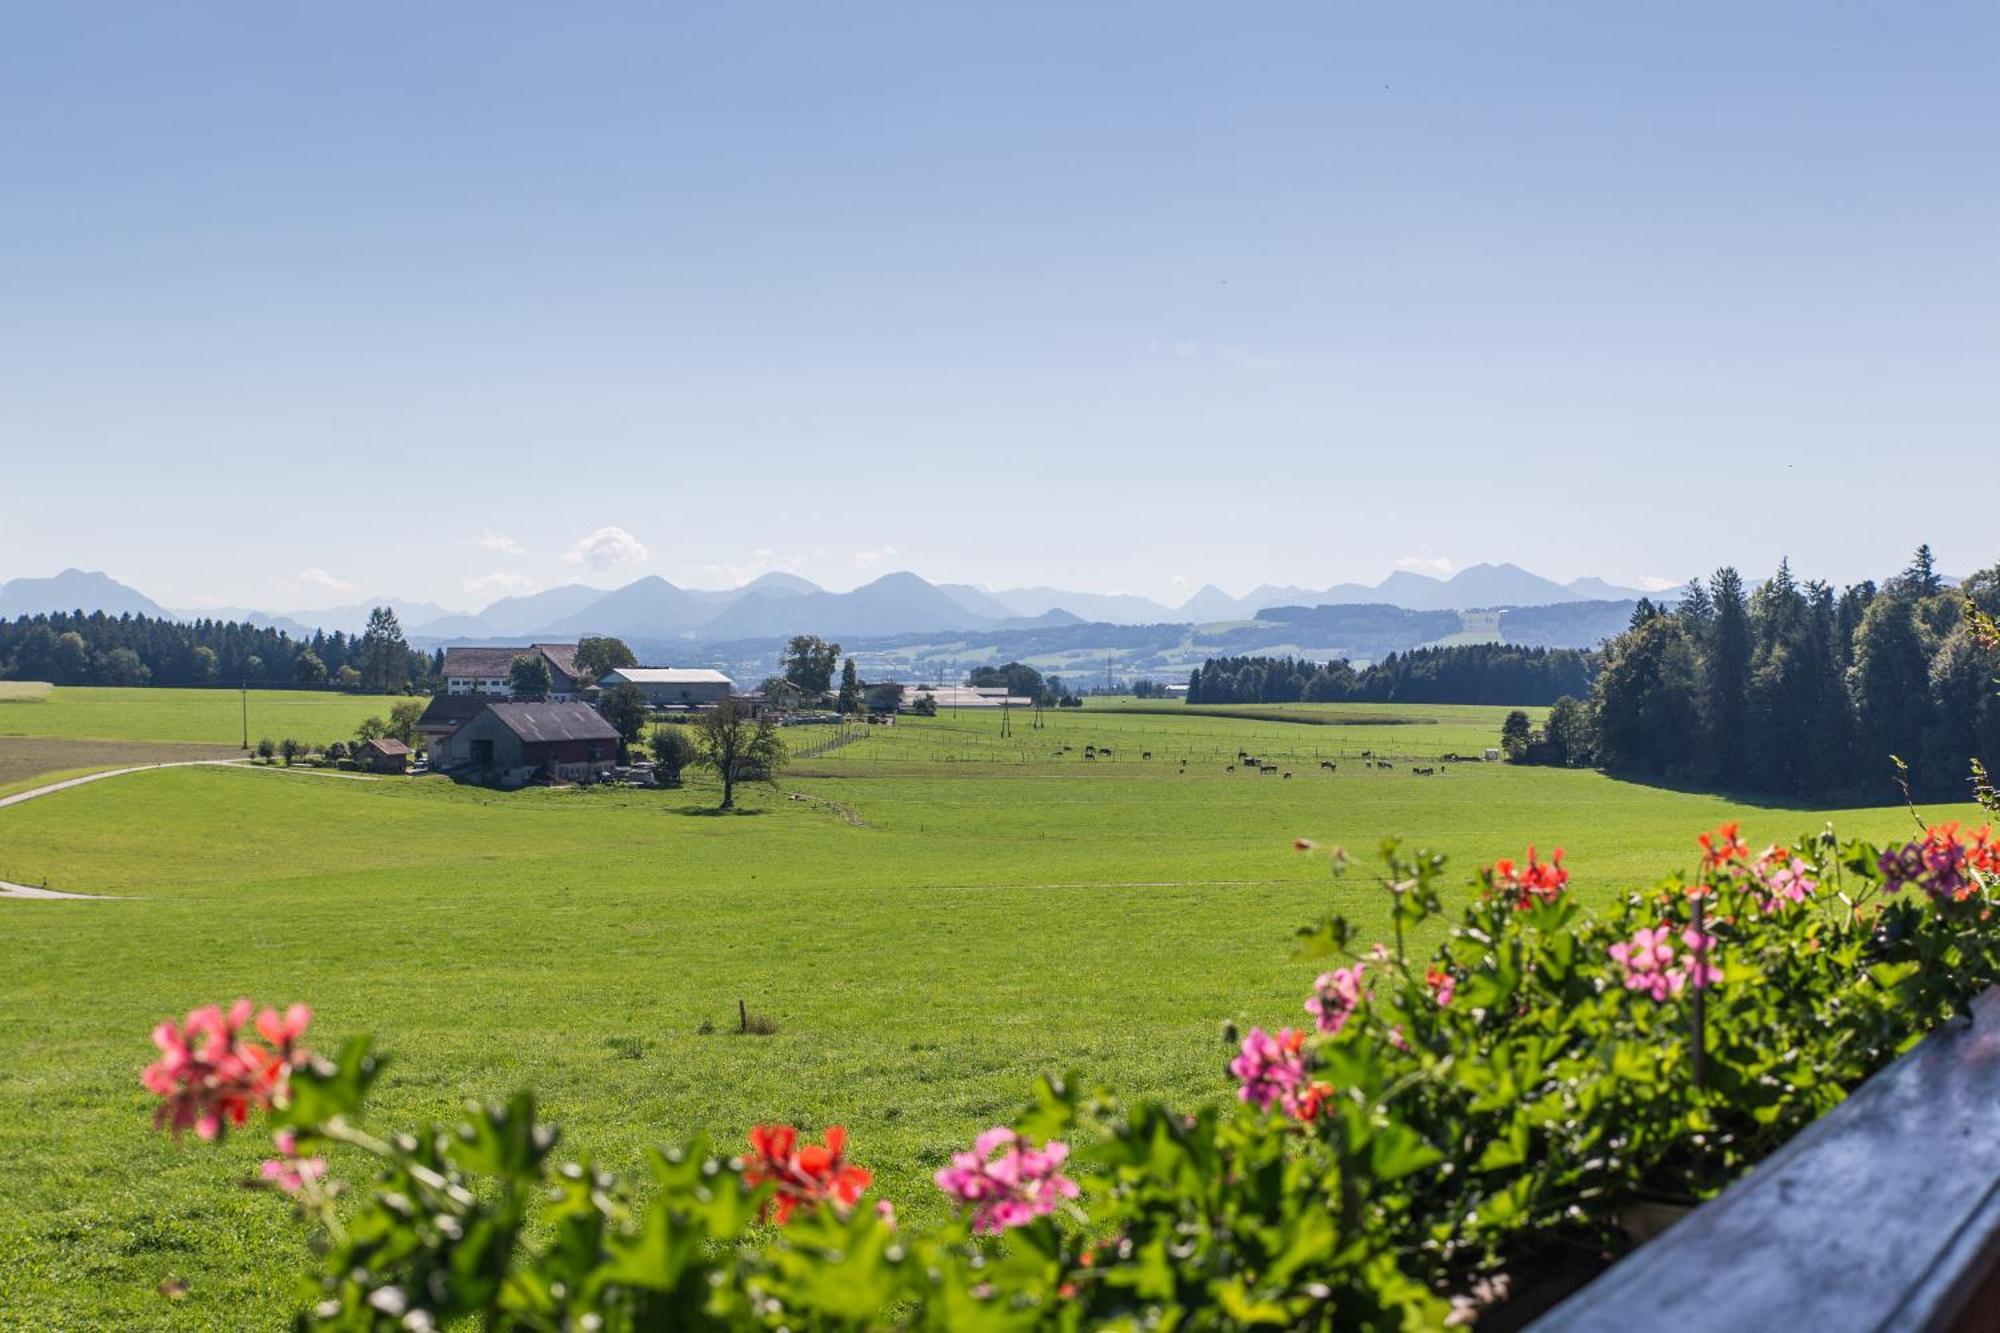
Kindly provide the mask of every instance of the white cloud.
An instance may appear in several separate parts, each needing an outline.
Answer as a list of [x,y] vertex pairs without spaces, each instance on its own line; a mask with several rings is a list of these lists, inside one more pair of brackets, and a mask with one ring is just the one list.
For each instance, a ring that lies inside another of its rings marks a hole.
[[311,567],[301,571],[294,577],[293,582],[298,585],[320,591],[339,594],[351,594],[357,591],[357,585],[338,578],[321,568]]
[[1455,566],[1450,559],[1442,557],[1407,556],[1395,561],[1395,568],[1436,578],[1447,578],[1454,572]]
[[518,556],[526,553],[521,544],[513,537],[486,529],[480,537],[474,540],[474,544],[490,552]]
[[467,579],[462,582],[463,591],[471,595],[494,596],[509,595],[534,591],[538,586],[537,581],[524,575],[502,572],[497,572]]
[[882,561],[902,554],[895,546],[886,544],[878,548],[856,552],[852,560],[858,569],[869,570]]
[[576,565],[587,564],[594,568],[607,570],[620,566],[644,563],[648,558],[648,550],[629,531],[617,526],[605,526],[580,540],[560,558],[566,563]]
[[1685,586],[1684,582],[1655,576],[1643,576],[1636,581],[1642,591],[1664,591],[1677,589]]

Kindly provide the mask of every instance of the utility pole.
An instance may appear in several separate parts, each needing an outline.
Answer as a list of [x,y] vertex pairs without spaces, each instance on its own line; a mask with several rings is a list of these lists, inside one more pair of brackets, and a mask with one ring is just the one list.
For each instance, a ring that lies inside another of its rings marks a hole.
[[242,749],[249,751],[247,719],[247,703],[248,699],[247,680],[242,680],[240,684],[240,690],[242,709]]

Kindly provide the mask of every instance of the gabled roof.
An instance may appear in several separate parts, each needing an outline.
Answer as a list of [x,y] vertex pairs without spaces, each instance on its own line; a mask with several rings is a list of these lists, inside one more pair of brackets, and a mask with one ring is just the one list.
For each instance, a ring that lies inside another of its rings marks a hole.
[[550,662],[552,667],[573,680],[578,674],[575,657],[579,644],[534,644]]
[[362,748],[390,757],[410,755],[411,751],[402,741],[392,738],[376,738],[365,742]]
[[524,742],[599,740],[617,742],[620,734],[590,705],[579,702],[493,702],[487,706],[495,718]]
[[476,646],[447,647],[441,674],[447,678],[495,679],[508,677],[515,657],[540,655],[548,662],[552,670],[572,679],[576,677],[575,644],[536,644],[532,645],[488,647]]
[[444,695],[432,696],[416,725],[418,730],[428,732],[449,732],[480,712],[492,701],[489,696],[478,694]]

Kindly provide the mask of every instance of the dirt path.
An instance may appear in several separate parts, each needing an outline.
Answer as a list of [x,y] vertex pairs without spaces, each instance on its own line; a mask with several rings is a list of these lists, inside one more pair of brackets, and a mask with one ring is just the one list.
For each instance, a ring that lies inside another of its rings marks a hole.
[[45,887],[28,886],[0,880],[0,898],[13,898],[43,900],[110,900],[111,896],[75,893],[52,890]]
[[114,777],[166,768],[194,766],[248,766],[245,760],[203,759],[149,764],[112,769],[48,784],[0,798],[0,809],[90,783]]

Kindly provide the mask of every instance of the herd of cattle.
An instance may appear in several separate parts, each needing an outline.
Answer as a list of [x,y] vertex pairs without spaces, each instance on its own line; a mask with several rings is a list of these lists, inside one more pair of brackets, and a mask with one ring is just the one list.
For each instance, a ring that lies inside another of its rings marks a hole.
[[[1235,762],[1224,766],[1224,773],[1253,772],[1263,776],[1278,775],[1283,779],[1291,779],[1294,773],[1247,751],[1238,750]],[[1481,762],[1481,756],[1464,756],[1448,752],[1434,765],[1409,765],[1409,773],[1421,777],[1436,776],[1444,771],[1443,766],[1455,762]],[[1359,752],[1363,768],[1393,771],[1396,765],[1391,759],[1377,756],[1371,749]],[[1087,762],[1115,758],[1115,751],[1111,746],[1084,745],[1080,758]],[[1065,744],[1055,750],[1052,757],[1059,760],[1076,752],[1075,747]],[[1321,759],[1318,764],[1319,770],[1328,773],[1338,772],[1336,761]],[[1187,773],[1189,760],[1184,757],[1178,760],[1179,772]],[[1141,760],[1152,761],[1152,751],[1142,751]]]

